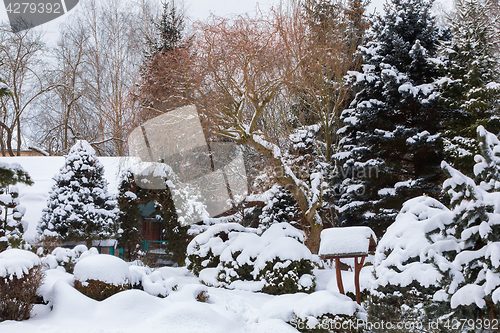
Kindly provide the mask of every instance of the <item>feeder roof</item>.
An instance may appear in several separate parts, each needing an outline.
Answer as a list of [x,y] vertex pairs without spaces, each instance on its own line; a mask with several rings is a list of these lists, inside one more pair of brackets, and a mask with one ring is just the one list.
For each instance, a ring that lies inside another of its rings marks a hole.
[[375,250],[376,244],[376,236],[372,229],[368,227],[358,226],[353,227],[338,227],[326,229],[321,232],[321,239],[319,253],[319,257],[347,256],[366,255]]

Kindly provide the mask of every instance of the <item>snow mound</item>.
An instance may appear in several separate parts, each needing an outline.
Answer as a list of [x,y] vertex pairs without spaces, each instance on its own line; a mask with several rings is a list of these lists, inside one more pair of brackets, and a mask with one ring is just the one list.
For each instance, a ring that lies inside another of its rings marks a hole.
[[267,262],[272,262],[275,258],[279,258],[281,261],[285,261],[289,260],[294,261],[299,261],[303,259],[312,260],[312,255],[308,248],[303,244],[292,238],[288,237],[280,237],[271,242],[270,244],[265,247],[258,257],[255,263],[255,270],[259,271],[265,268]]
[[280,237],[289,237],[293,238],[302,243],[304,242],[304,236],[303,232],[294,227],[288,223],[284,222],[280,223],[275,223],[270,226],[260,237],[267,243],[269,243],[276,239]]
[[15,249],[11,249],[0,253],[0,277],[6,278],[6,277],[10,278],[17,277],[18,279],[22,278],[24,274],[28,274],[30,269],[37,265],[40,265],[41,262],[39,257],[35,254],[31,252],[25,250]]
[[129,272],[128,279],[132,286],[137,285],[142,285],[142,282],[144,278],[152,273],[151,269],[148,267],[139,266],[135,265],[130,265],[129,268]]
[[297,302],[294,306],[294,312],[298,318],[306,320],[310,317],[320,317],[326,314],[333,314],[353,316],[363,309],[360,306],[347,296],[339,293],[325,290],[322,290],[308,295]]
[[297,293],[295,294],[288,294],[280,295],[275,297],[271,300],[267,302],[261,307],[259,317],[259,322],[261,322],[272,319],[279,319],[288,322],[292,321],[294,318],[294,313],[293,313],[295,304],[302,299],[308,295],[304,293]]
[[154,296],[165,297],[169,295],[171,291],[176,290],[178,285],[178,278],[174,277],[169,274],[170,270],[166,269],[158,269],[150,274],[143,276],[142,280],[142,284],[144,291]]
[[86,257],[77,262],[74,268],[74,279],[84,283],[88,280],[96,280],[115,285],[123,285],[128,283],[129,267],[127,263],[118,257],[104,254],[99,254]]

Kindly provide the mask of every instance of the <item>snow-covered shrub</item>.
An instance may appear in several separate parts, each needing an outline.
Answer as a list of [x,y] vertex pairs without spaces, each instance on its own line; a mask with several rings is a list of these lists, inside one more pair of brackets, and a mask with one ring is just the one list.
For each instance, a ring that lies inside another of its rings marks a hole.
[[146,266],[130,265],[129,268],[129,275],[128,277],[131,289],[135,289],[144,290],[143,283],[143,279],[147,276],[151,274],[152,272],[150,268]]
[[211,226],[204,232],[196,236],[189,244],[187,248],[187,257],[188,255],[187,266],[197,277],[202,269],[217,267],[220,261],[220,255],[227,246],[227,242],[231,236],[235,236],[239,232],[245,232],[246,228],[236,223],[226,223]]
[[[260,236],[256,234],[254,229],[230,226],[216,225],[212,226],[204,233],[196,237],[193,241],[204,240],[203,254],[208,254],[203,262],[203,269],[213,267],[217,282],[215,285],[231,288],[240,288],[266,292],[272,294],[277,294],[301,292],[312,292],[315,287],[314,278],[312,274],[312,254],[303,243],[303,233],[287,223],[275,223]],[[232,231],[224,235],[225,242],[219,237],[222,229]]]
[[255,278],[253,274],[255,261],[266,245],[256,233],[240,233],[223,251],[220,256],[220,263],[217,277],[219,281],[228,284],[238,280],[242,280],[253,281]]
[[351,323],[357,323],[358,317],[363,310],[359,305],[346,296],[339,293],[323,290],[304,297],[294,304],[294,319],[288,323],[301,332],[340,332],[344,333],[351,332],[358,332],[357,327]]
[[85,295],[98,301],[103,300],[119,292],[129,288],[129,268],[127,263],[118,257],[104,254],[100,254],[86,257],[77,262],[74,268],[74,284],[75,288]]
[[37,298],[37,292],[43,281],[43,274],[41,269],[39,257],[33,253],[28,251],[17,249],[11,249],[0,253],[0,322],[6,320],[20,320],[29,319],[31,311]]
[[170,269],[160,269],[153,271],[151,274],[143,276],[142,281],[142,286],[144,291],[154,296],[161,297],[166,297],[173,291],[177,290],[178,284],[178,280],[176,277],[169,275]]
[[47,266],[51,269],[61,266],[65,268],[66,272],[73,274],[74,267],[77,262],[85,257],[91,255],[95,255],[99,253],[96,248],[87,249],[86,245],[77,245],[72,249],[57,247],[52,251],[52,253],[46,256],[42,260],[43,264]]
[[[482,318],[496,319],[500,313],[500,248],[498,240],[500,239],[500,209],[499,205],[500,195],[496,186],[490,184],[498,182],[498,177],[487,182],[483,180],[479,186],[470,178],[443,162],[443,168],[452,176],[444,182],[444,188],[451,198],[452,217],[443,223],[435,223],[428,226],[428,237],[434,242],[430,256],[444,277],[441,284],[442,289],[435,294],[432,310],[438,315],[451,314],[458,320],[474,320]],[[499,156],[476,157],[477,164],[474,171],[478,177],[483,169],[481,164],[488,160],[492,165]],[[495,151],[500,151],[500,145],[497,145]]]
[[[417,322],[424,323],[429,321],[424,309],[430,302],[435,292],[439,289],[439,285],[442,275],[425,255],[431,243],[426,237],[426,225],[430,220],[435,221],[451,219],[450,211],[438,201],[430,197],[421,196],[408,200],[404,204],[394,223],[389,227],[377,246],[374,261],[374,271],[375,279],[372,283],[368,310],[369,322]],[[386,331],[384,326],[379,332]]]
[[[358,320],[366,320],[366,311],[349,297],[336,292],[323,290],[308,294],[301,293],[281,295],[272,298],[261,307],[259,317],[259,323],[274,321],[282,321],[301,332],[352,332],[348,330],[358,323]],[[293,329],[283,330],[284,332],[293,331]]]
[[312,255],[305,245],[290,237],[281,237],[271,241],[259,255],[255,263],[254,271],[258,280],[262,279],[264,281],[263,292],[276,295],[281,294],[301,292],[313,292],[315,287],[313,273]]

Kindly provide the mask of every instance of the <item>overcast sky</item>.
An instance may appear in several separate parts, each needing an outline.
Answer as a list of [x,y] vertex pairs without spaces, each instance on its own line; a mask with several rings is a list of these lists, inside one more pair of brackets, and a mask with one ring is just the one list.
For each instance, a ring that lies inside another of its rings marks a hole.
[[[233,14],[239,14],[255,12],[257,6],[264,11],[268,10],[272,6],[276,6],[279,2],[279,0],[201,0],[184,0],[184,4],[186,8],[187,15],[194,20],[203,20],[207,18],[212,14],[220,16],[229,16]],[[56,38],[57,36],[57,28],[58,24],[65,21],[65,15],[62,16],[38,28],[44,31],[49,39]],[[0,21],[5,22],[8,20],[7,13],[3,4],[3,0],[0,0]],[[371,13],[376,6],[380,11],[385,0],[373,0],[370,6],[370,11]],[[78,5],[72,10],[78,10],[79,6]],[[38,2],[38,0],[29,0],[31,1]]]
[[[212,14],[220,16],[229,16],[233,14],[241,14],[249,12],[255,12],[257,4],[261,10],[266,11],[272,6],[276,6],[280,0],[195,0],[183,0],[188,16],[194,20],[203,20],[207,18]],[[42,25],[39,29],[44,31],[46,35],[46,39],[52,42],[56,40],[58,35],[57,31],[59,23],[64,22],[67,16],[64,15],[48,23]],[[370,14],[375,11],[382,12],[385,0],[372,0],[367,10]],[[3,5],[3,0],[0,0],[0,21],[5,22],[8,20],[6,11]],[[449,7],[453,0],[435,0],[439,6]],[[79,6],[78,4],[73,10],[78,10]],[[38,0],[29,0],[31,1],[38,2]]]

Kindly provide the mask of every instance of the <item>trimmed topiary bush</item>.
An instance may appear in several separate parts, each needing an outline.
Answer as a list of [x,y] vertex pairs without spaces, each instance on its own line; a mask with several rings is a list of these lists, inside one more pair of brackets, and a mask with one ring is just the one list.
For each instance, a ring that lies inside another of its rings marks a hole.
[[31,252],[17,249],[12,249],[0,253],[0,322],[6,320],[14,320],[18,321],[22,320],[29,319],[31,311],[38,298],[38,290],[42,283],[44,277],[40,265],[40,258]]
[[271,242],[260,254],[255,264],[256,279],[264,281],[263,292],[276,295],[290,293],[304,292],[309,293],[314,291],[315,287],[313,272],[312,255],[305,245],[290,237],[280,237]]
[[107,283],[97,280],[90,279],[84,282],[81,282],[77,280],[74,281],[74,287],[83,294],[90,298],[95,299],[93,300],[101,301],[119,292],[129,289],[129,284],[119,285],[115,285]]
[[120,258],[109,255],[101,254],[86,257],[77,262],[74,268],[75,288],[85,295],[93,299],[100,301],[105,299],[119,292],[131,288],[128,280],[129,270],[128,264]]
[[292,260],[286,260],[284,261],[277,257],[272,261],[268,261],[257,277],[257,279],[263,279],[265,282],[262,292],[274,295],[278,295],[301,292],[312,293],[316,286],[313,274],[313,265],[311,260],[304,259],[291,261]]
[[301,332],[338,332],[347,333],[364,331],[362,325],[358,325],[364,311],[359,305],[348,297],[339,293],[323,290],[304,297],[293,305],[293,319],[288,323]]

